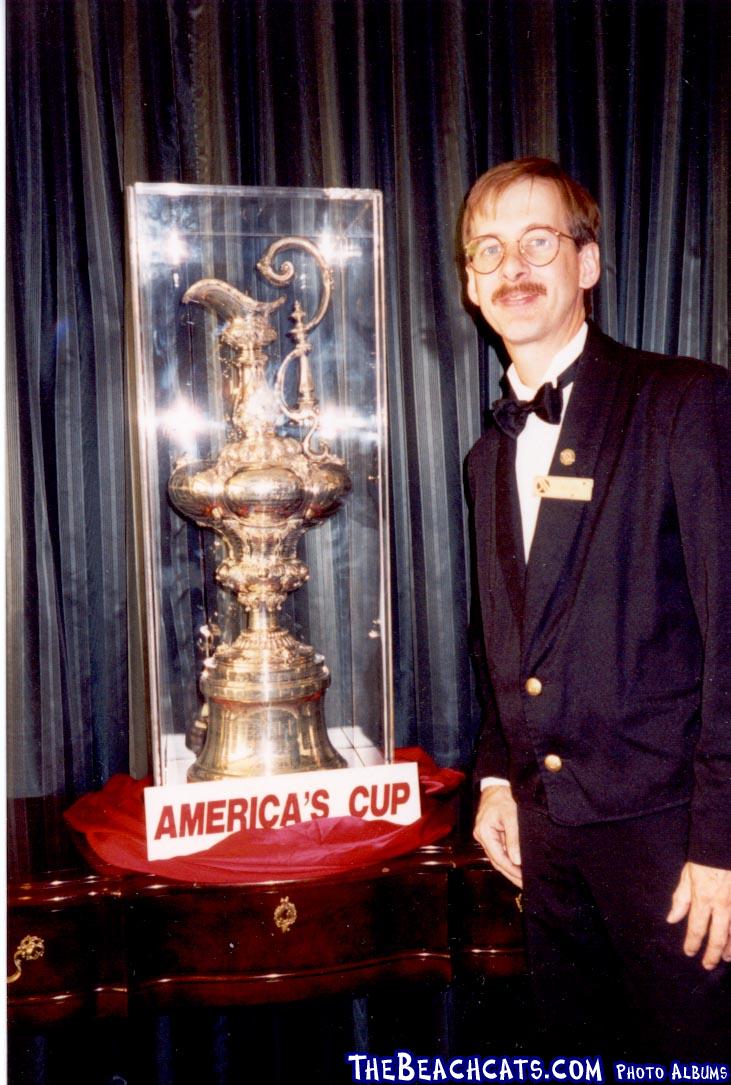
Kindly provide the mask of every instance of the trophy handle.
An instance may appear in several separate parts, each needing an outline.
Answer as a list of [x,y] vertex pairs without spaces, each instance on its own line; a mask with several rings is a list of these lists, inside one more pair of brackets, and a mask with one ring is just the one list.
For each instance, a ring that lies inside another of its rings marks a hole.
[[[291,261],[284,261],[278,271],[273,265],[273,260],[283,251],[290,249],[300,249],[311,255],[316,262],[321,274],[322,290],[317,310],[314,316],[308,321],[300,302],[296,302],[291,316],[294,326],[289,334],[295,341],[295,346],[281,362],[276,378],[274,388],[278,401],[285,416],[297,424],[307,427],[307,431],[302,443],[304,453],[313,461],[322,461],[331,454],[327,443],[320,441],[318,453],[313,450],[312,441],[319,424],[319,411],[309,357],[312,348],[307,334],[321,322],[329,306],[332,294],[333,275],[317,245],[305,238],[289,236],[275,241],[257,263],[257,269],[272,285],[287,286],[294,276],[294,267]],[[291,362],[297,358],[299,362],[299,382],[297,403],[294,407],[287,403],[284,392],[284,379]]]
[[264,278],[274,286],[287,286],[294,276],[294,265],[289,261],[284,261],[279,272],[273,267],[273,259],[286,249],[300,249],[310,254],[315,260],[321,272],[322,291],[317,311],[309,321],[302,324],[303,333],[307,333],[317,326],[323,318],[330,303],[333,284],[333,275],[317,245],[305,238],[291,236],[279,239],[272,244],[257,263],[257,268]]

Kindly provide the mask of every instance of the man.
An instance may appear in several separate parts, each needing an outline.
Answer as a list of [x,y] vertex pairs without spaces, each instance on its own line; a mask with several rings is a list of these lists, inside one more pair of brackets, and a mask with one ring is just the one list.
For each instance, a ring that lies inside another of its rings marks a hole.
[[492,424],[470,452],[466,467],[486,677],[486,714],[477,757],[482,789],[473,833],[498,871],[521,888],[529,966],[546,1042],[555,1054],[580,1050],[671,1059],[731,1059],[729,964],[731,960],[731,383],[726,370],[690,359],[672,359],[622,347],[585,319],[587,294],[600,278],[599,212],[591,196],[551,161],[528,158],[496,167],[477,180],[464,205],[463,232],[468,296],[502,340],[511,364],[506,374],[509,396],[495,404]]

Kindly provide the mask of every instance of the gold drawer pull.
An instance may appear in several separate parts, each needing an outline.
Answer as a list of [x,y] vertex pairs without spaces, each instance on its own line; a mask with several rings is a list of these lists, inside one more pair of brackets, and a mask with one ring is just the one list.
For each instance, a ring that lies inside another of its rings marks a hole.
[[19,944],[13,956],[13,961],[16,970],[14,974],[7,977],[7,984],[16,982],[21,977],[21,962],[36,960],[44,955],[45,947],[43,939],[35,935],[26,935]]
[[280,899],[279,905],[275,908],[273,917],[275,925],[284,933],[287,933],[297,920],[297,911],[295,906],[290,900],[288,896]]

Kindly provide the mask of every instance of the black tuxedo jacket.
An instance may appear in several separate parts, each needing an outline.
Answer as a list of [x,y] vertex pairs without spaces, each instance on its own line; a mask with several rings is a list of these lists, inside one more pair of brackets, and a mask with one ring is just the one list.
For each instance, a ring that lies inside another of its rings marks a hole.
[[469,452],[466,465],[478,607],[486,670],[485,719],[478,747],[478,774],[509,777],[517,803],[544,806],[556,822],[576,825],[640,815],[691,802],[690,860],[731,868],[731,381],[727,370],[690,359],[674,359],[625,348],[590,326],[550,473],[594,479],[591,501],[542,499],[527,569],[524,561],[514,467],[515,443],[492,426]]

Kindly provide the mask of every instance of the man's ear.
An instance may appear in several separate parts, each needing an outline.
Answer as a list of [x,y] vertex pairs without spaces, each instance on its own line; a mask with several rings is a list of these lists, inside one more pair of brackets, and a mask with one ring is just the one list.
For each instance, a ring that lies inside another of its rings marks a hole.
[[579,284],[582,289],[589,290],[593,288],[599,280],[601,271],[601,263],[599,245],[593,242],[584,245],[579,251],[579,261],[580,275]]
[[479,307],[479,301],[476,286],[476,276],[474,271],[469,264],[466,268],[466,292],[469,299],[475,306]]

